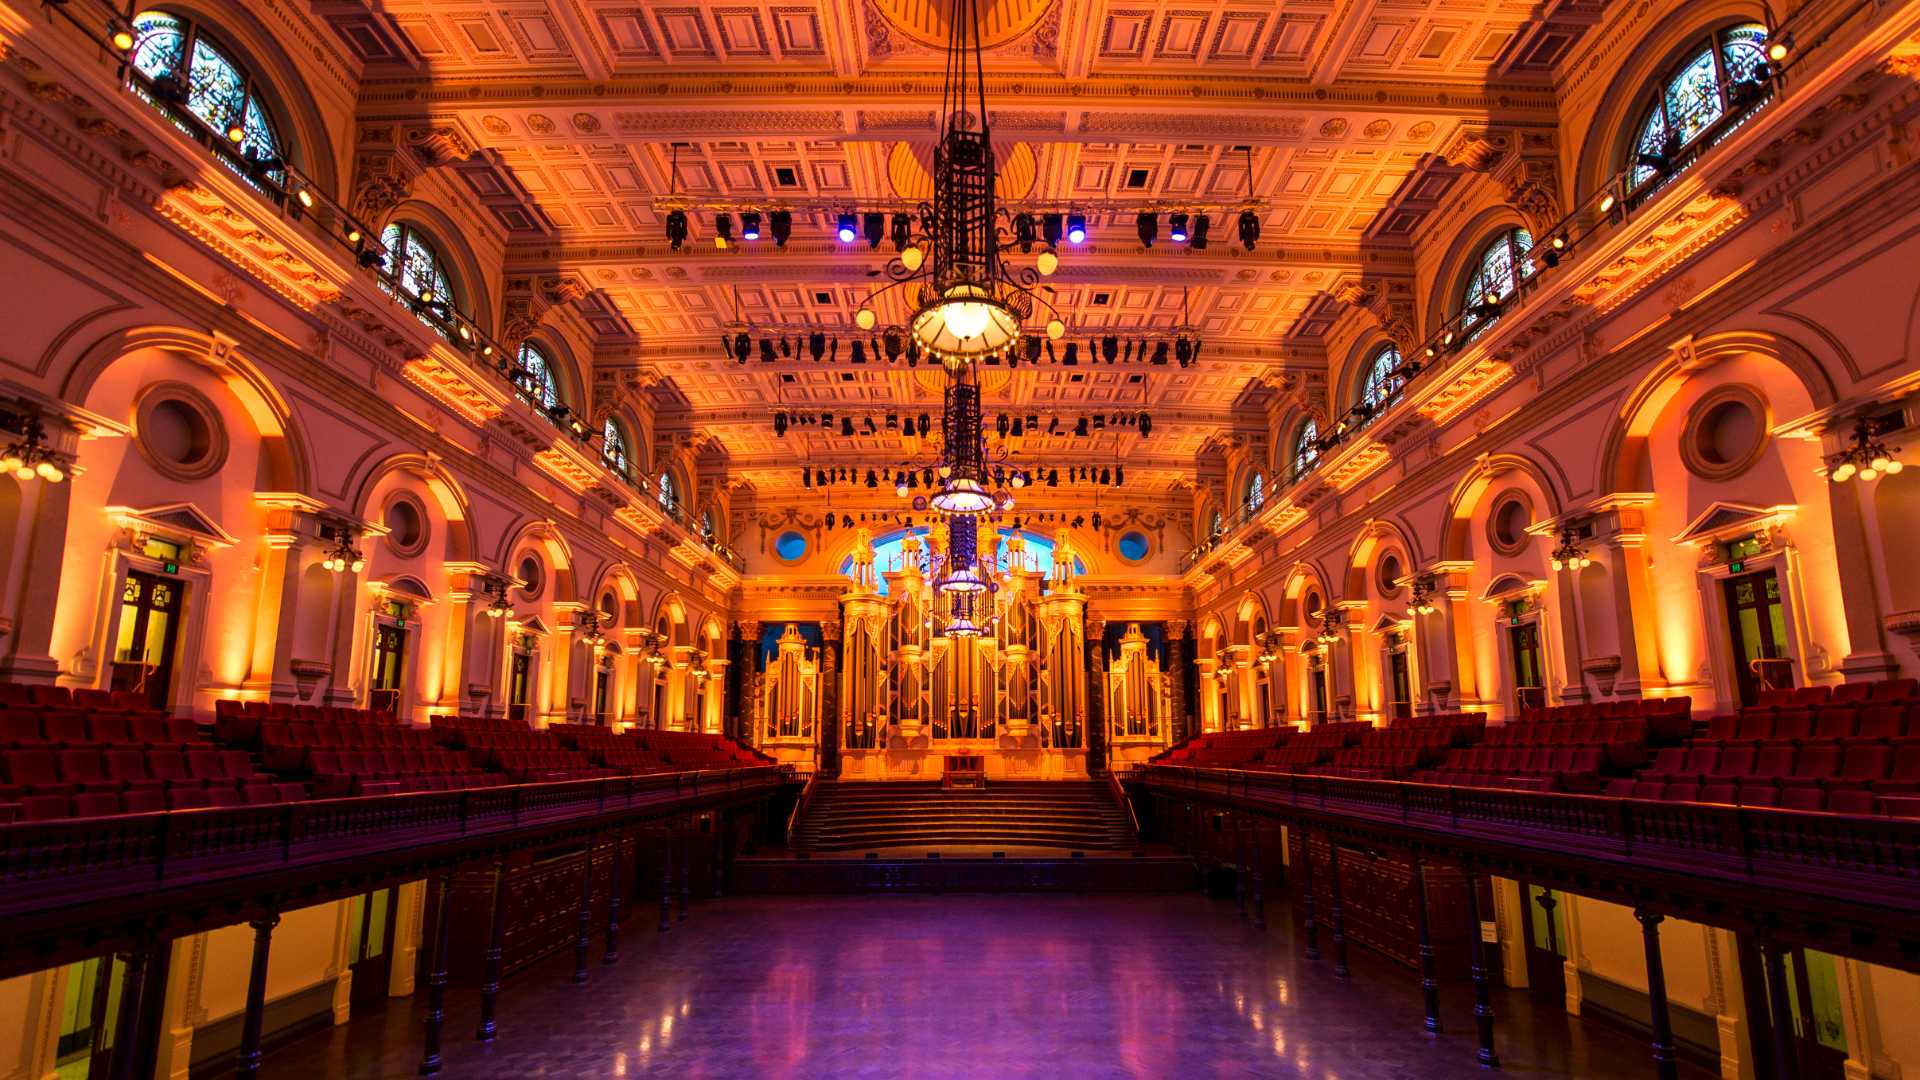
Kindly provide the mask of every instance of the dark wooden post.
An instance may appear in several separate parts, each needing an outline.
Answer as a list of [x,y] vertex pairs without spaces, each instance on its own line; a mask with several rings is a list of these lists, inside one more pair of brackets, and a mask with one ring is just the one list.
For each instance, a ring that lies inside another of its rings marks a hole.
[[1244,822],[1237,816],[1228,816],[1234,843],[1234,857],[1236,876],[1236,901],[1240,917],[1244,919],[1249,915],[1248,905],[1249,897]]
[[1320,957],[1316,925],[1313,871],[1313,859],[1310,847],[1310,835],[1304,830],[1299,830],[1304,908],[1305,956],[1311,961],[1318,961]]
[[1338,840],[1329,835],[1332,934],[1334,967],[1333,974],[1339,978],[1347,978],[1350,973],[1347,961],[1347,943],[1344,931],[1344,909],[1338,859]]
[[1480,918],[1477,875],[1469,870],[1465,873],[1471,929],[1470,944],[1470,971],[1475,990],[1474,1012],[1479,1042],[1477,1060],[1484,1068],[1499,1068],[1499,1060],[1494,1047],[1494,1017],[1489,994],[1489,974]]
[[713,900],[722,898],[724,891],[724,880],[731,837],[726,828],[726,810],[716,810],[712,816],[714,836],[711,891],[710,896]]
[[1263,877],[1259,821],[1255,818],[1251,829],[1250,852],[1251,886],[1252,890],[1251,915],[1253,926],[1257,929],[1265,930],[1266,926],[1264,902]]
[[1418,941],[1419,972],[1425,1011],[1424,1027],[1428,1033],[1438,1034],[1444,1031],[1439,1009],[1438,985],[1434,951],[1431,940],[1428,908],[1423,869],[1420,861],[1416,855],[1411,861],[1414,892],[1414,911]]
[[492,1041],[497,1034],[496,1015],[497,996],[501,985],[505,919],[505,856],[497,856],[493,862],[493,876],[490,909],[490,924],[480,1002],[480,1015],[475,1038],[481,1041]]
[[1651,1021],[1652,1054],[1660,1080],[1677,1080],[1678,1076],[1658,928],[1663,919],[1663,915],[1637,908],[1634,913],[1642,927]]
[[267,977],[272,932],[279,922],[278,914],[270,914],[249,922],[254,931],[254,939],[236,1076],[248,1080],[257,1076],[261,1059]]
[[658,932],[669,931],[672,921],[673,865],[673,830],[670,824],[662,829],[663,837],[661,871],[661,885]]
[[687,827],[687,834],[680,845],[681,860],[677,917],[678,921],[685,921],[689,915],[691,887],[691,851],[694,841],[691,823]]
[[576,916],[575,969],[572,978],[573,983],[585,983],[588,978],[588,962],[591,940],[591,929],[594,846],[593,837],[588,837],[583,854],[583,866],[581,876],[581,885]]
[[115,1018],[114,1039],[110,1063],[110,1073],[114,1080],[134,1080],[140,1071],[138,1064],[144,1055],[140,1033],[148,966],[159,943],[143,942],[122,955],[124,967],[119,1009]]
[[1774,1076],[1780,1080],[1798,1080],[1798,1059],[1793,1041],[1792,1014],[1785,965],[1786,946],[1762,939],[1759,944],[1768,996]]
[[435,1075],[442,1070],[441,1039],[445,1015],[445,992],[448,981],[447,962],[449,931],[449,906],[453,874],[450,868],[442,871],[438,881],[438,894],[435,904],[433,942],[430,954],[430,966],[427,980],[428,992],[423,1057],[418,1070],[423,1075]]
[[619,921],[621,917],[621,878],[625,869],[624,850],[624,835],[616,834],[613,841],[613,849],[610,857],[608,911],[604,937],[603,965],[615,965],[619,958]]

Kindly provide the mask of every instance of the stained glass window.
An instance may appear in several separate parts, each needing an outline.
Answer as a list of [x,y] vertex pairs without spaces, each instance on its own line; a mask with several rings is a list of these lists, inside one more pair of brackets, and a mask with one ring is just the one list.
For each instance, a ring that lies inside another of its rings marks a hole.
[[1245,507],[1250,514],[1259,510],[1264,504],[1266,495],[1264,477],[1256,471],[1249,480],[1244,502]]
[[1217,508],[1210,512],[1208,531],[1208,537],[1219,536],[1224,530],[1224,520],[1222,514]]
[[659,504],[670,512],[674,511],[677,507],[678,497],[673,477],[670,472],[662,471],[659,478],[658,493]]
[[1378,350],[1366,366],[1359,390],[1359,402],[1376,412],[1391,399],[1397,387],[1396,373],[1401,366],[1401,357],[1394,345],[1386,345]]
[[1632,151],[1630,186],[1637,188],[1665,174],[1647,158],[1667,158],[1693,142],[1733,107],[1728,91],[1743,84],[1757,88],[1765,80],[1767,29],[1759,24],[1740,24],[1722,30],[1702,43],[1659,85],[1642,119]]
[[602,457],[607,466],[625,478],[631,476],[627,439],[615,419],[610,416],[604,422],[603,433]]
[[528,393],[533,403],[547,410],[555,409],[561,401],[551,362],[543,352],[530,342],[522,343],[519,355],[519,364],[528,373],[521,383],[524,392]]
[[1317,424],[1314,419],[1308,418],[1303,422],[1296,435],[1293,446],[1291,466],[1292,475],[1296,479],[1312,468],[1317,461],[1319,452]]
[[[387,261],[385,268],[389,277],[381,282],[383,288],[398,295],[424,302],[443,302],[450,311],[458,310],[458,299],[436,245],[416,228],[408,224],[396,222],[388,225],[381,235]],[[422,313],[421,321],[445,335],[445,327]]]
[[[1466,309],[1507,298],[1533,271],[1532,262],[1526,258],[1534,239],[1526,229],[1515,227],[1507,230],[1489,242],[1473,263],[1462,293],[1462,308]],[[1473,328],[1469,338],[1477,337],[1496,322],[1498,318],[1489,316],[1472,323]]]
[[[285,161],[285,150],[256,80],[226,49],[212,41],[200,26],[179,15],[161,11],[146,11],[134,16],[135,45],[131,55],[132,65],[149,79],[178,81],[186,108],[242,154],[257,161]],[[268,174],[278,180],[277,169]]]

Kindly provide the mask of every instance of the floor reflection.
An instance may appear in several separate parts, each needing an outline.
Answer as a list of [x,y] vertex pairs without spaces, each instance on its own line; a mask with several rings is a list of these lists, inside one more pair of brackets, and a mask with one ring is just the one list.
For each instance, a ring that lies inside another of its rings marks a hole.
[[[1310,1077],[1353,1080],[1484,1076],[1474,1062],[1468,986],[1449,983],[1444,992],[1448,1033],[1436,1039],[1421,1032],[1419,994],[1413,974],[1357,949],[1350,981],[1299,958],[1281,907],[1265,932],[1252,930],[1229,905],[1192,896],[1007,896],[828,898],[737,898],[704,905],[667,935],[633,932],[617,968],[595,967],[586,986],[570,985],[571,954],[510,979],[500,1003],[500,1038],[490,1047],[470,1041],[475,996],[467,989],[450,994],[446,1076],[457,1077],[849,1078],[854,1077]],[[1645,1043],[1507,993],[1499,996],[1500,1054],[1511,1076],[1643,1077],[1650,1071]],[[385,1011],[274,1050],[262,1071],[269,1079],[411,1077],[418,1062],[420,1002],[395,1000]]]

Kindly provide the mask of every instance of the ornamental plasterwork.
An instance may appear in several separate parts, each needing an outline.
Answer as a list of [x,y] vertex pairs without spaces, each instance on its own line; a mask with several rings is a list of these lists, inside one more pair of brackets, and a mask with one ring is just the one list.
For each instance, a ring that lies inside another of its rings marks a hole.
[[402,369],[404,377],[475,426],[479,426],[500,415],[502,410],[489,394],[473,384],[465,374],[431,354],[410,358]]

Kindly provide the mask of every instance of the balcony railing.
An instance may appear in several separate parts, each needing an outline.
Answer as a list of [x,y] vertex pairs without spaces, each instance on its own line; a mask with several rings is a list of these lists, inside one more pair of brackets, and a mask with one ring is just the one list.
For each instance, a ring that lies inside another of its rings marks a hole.
[[[440,298],[424,300],[406,289],[377,235],[323,187],[290,162],[248,156],[184,104],[176,87],[164,86],[132,65],[108,40],[105,22],[92,26],[67,4],[52,4],[44,10],[66,22],[116,62],[115,74],[123,90],[166,118],[167,125],[237,176],[248,190],[281,219],[295,225],[365,274],[392,303],[412,314],[466,359],[474,369],[492,373],[550,427],[583,447],[594,448],[602,437],[565,404],[549,410],[530,397],[529,373],[519,367],[516,356],[476,322]],[[738,572],[744,570],[744,559],[692,520],[682,507],[662,504],[647,478],[630,476],[610,466],[596,449],[589,455],[605,472],[642,496],[643,500]]]
[[1676,152],[1654,175],[1636,186],[1631,181],[1637,162],[1613,175],[1587,201],[1563,217],[1544,237],[1535,237],[1525,273],[1517,277],[1509,293],[1463,308],[1440,326],[1391,376],[1391,389],[1382,402],[1356,404],[1335,420],[1317,442],[1317,452],[1308,466],[1292,471],[1257,508],[1241,504],[1218,532],[1200,541],[1181,558],[1181,573],[1187,571],[1317,470],[1332,452],[1407,399],[1407,390],[1421,375],[1446,368],[1446,360],[1485,334],[1500,318],[1519,312],[1530,298],[1575,255],[1591,247],[1599,237],[1635,218],[1667,185],[1776,98],[1787,68],[1775,67],[1764,83],[1726,83],[1719,89],[1732,106]]

